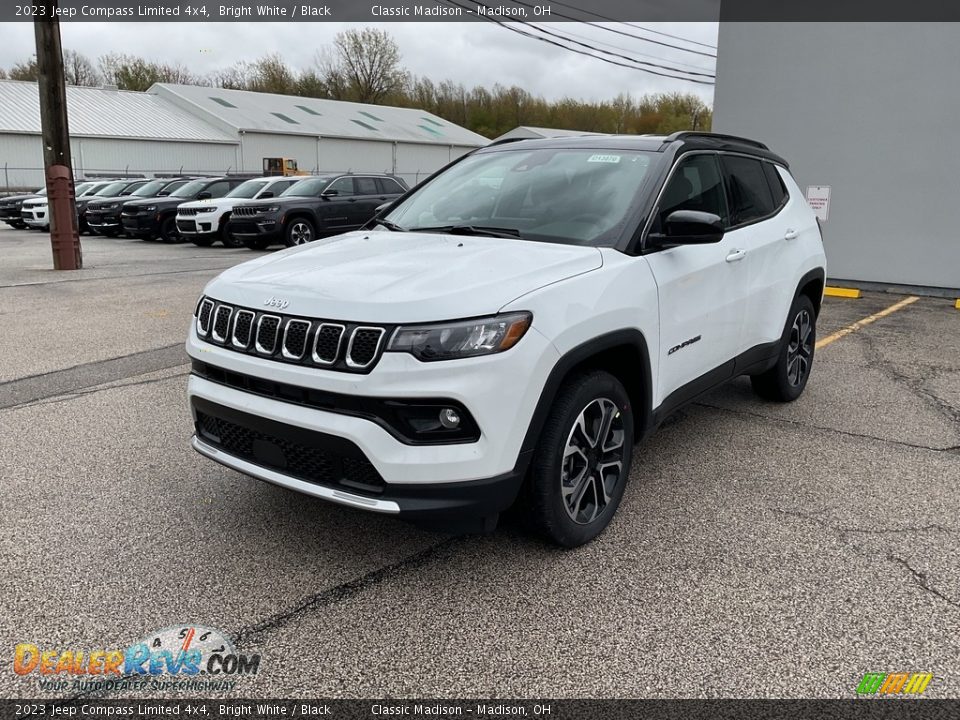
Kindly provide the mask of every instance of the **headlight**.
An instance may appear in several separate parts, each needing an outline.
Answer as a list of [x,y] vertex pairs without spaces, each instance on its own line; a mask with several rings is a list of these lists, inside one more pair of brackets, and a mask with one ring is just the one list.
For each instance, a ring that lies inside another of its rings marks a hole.
[[200,213],[208,213],[216,211],[217,207],[205,207],[198,209],[199,214]]
[[516,312],[483,318],[419,326],[401,326],[395,331],[388,344],[387,351],[409,352],[422,361],[437,361],[477,356],[502,352],[514,346],[531,326],[532,314],[528,312]]
[[157,206],[155,205],[150,205],[148,206],[144,206],[140,208],[141,211],[148,212],[153,212],[157,210]]
[[260,209],[260,212],[266,213],[270,213],[279,212],[281,208],[277,205],[265,207]]

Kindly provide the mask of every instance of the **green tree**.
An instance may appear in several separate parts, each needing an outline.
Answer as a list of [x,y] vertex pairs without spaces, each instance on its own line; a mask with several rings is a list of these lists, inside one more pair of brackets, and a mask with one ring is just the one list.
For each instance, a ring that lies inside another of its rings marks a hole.
[[31,81],[37,81],[39,73],[37,61],[35,55],[25,62],[15,64],[9,71],[8,75],[10,80]]

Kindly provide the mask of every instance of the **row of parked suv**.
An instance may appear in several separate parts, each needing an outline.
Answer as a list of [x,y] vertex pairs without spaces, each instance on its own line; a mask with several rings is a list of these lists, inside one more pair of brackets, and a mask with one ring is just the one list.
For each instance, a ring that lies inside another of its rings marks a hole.
[[[190,241],[200,246],[209,246],[219,241],[225,246],[264,249],[273,244],[298,245],[320,237],[356,229],[371,219],[379,207],[394,200],[407,191],[404,181],[388,175],[329,174],[305,177],[253,177],[237,176],[99,180],[77,184],[75,188],[79,231],[111,237],[123,235],[167,242]],[[48,202],[45,189],[29,195],[0,199],[0,219],[13,227],[49,229]]]

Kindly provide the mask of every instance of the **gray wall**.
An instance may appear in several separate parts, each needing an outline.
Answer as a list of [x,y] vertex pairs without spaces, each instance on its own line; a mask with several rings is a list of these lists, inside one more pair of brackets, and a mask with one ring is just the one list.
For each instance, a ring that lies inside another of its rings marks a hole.
[[960,80],[960,25],[921,23],[721,23],[713,130],[760,139],[787,159],[800,186],[831,185],[830,219],[823,226],[830,278],[953,288],[960,288]]

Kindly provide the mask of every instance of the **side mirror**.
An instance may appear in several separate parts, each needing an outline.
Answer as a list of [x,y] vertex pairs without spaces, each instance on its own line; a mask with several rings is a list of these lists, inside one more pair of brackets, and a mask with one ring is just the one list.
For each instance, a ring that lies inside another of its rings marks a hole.
[[337,189],[327,189],[321,193],[321,197],[336,197],[339,193]]
[[257,197],[260,199],[272,198],[274,197],[274,193],[272,191],[268,190],[263,192]]
[[650,237],[660,246],[710,244],[720,242],[724,235],[723,219],[715,214],[692,210],[677,210],[669,214],[664,223],[664,233]]
[[208,191],[203,191],[199,193],[196,197],[198,200],[209,199],[212,197],[211,193]]

